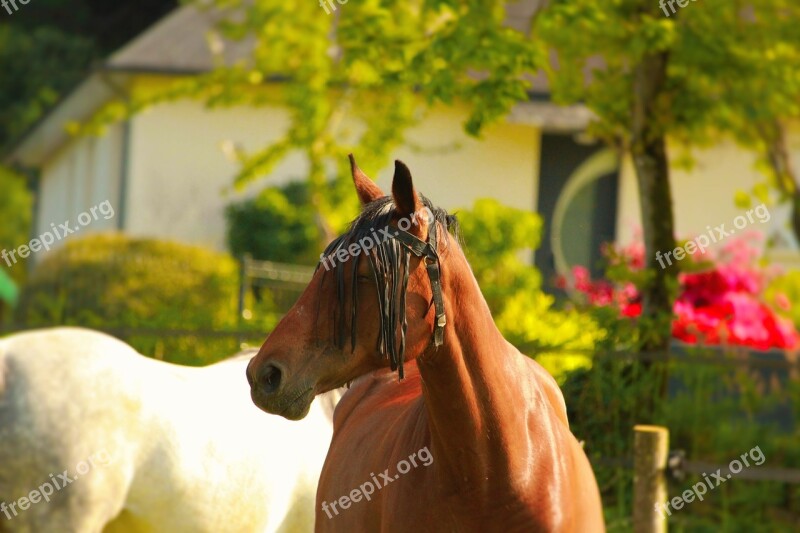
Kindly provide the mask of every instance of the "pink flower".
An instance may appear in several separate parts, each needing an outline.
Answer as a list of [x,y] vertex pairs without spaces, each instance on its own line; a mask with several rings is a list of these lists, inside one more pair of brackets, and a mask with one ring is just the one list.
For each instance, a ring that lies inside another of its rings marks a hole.
[[[758,264],[763,249],[763,236],[752,232],[725,244],[716,257],[716,267],[703,272],[679,274],[680,291],[673,308],[674,316],[672,331],[674,337],[688,343],[719,344],[733,344],[759,349],[777,348],[790,349],[800,346],[800,337],[791,322],[778,316],[775,311],[764,303],[762,294],[773,271]],[[589,304],[596,307],[615,307],[621,317],[634,318],[640,316],[642,310],[639,291],[633,283],[627,282],[615,285],[605,280],[593,281],[586,267],[573,267],[574,289],[584,294]],[[605,246],[603,252],[610,266],[627,268],[628,272],[636,272],[644,268],[644,248],[638,241],[625,247]],[[779,309],[788,310],[791,306],[786,294],[777,294],[774,301]],[[706,258],[715,258],[715,254],[709,253]]]

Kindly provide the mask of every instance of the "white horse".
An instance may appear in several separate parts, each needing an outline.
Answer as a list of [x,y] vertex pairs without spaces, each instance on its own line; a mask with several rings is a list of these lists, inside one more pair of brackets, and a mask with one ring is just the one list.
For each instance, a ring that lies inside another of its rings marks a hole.
[[252,352],[203,368],[183,367],[146,358],[125,343],[101,333],[75,328],[59,328],[12,335],[0,341],[0,532],[22,532],[214,532],[311,531],[316,486],[332,435],[331,415],[335,397],[316,402],[305,420],[296,422],[261,412],[251,401],[245,371]]

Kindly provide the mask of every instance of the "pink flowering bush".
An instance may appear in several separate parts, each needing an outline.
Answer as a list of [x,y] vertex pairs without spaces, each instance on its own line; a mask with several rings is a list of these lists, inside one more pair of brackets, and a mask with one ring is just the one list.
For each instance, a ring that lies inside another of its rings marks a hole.
[[[672,327],[672,337],[691,344],[736,345],[759,349],[779,348],[790,349],[800,346],[800,337],[791,321],[782,317],[766,304],[763,295],[768,283],[776,274],[775,269],[759,264],[764,237],[754,232],[729,241],[717,252],[709,251],[689,257],[681,263],[682,272],[679,276],[679,291],[673,308],[674,316]],[[608,263],[608,275],[611,280],[592,280],[587,269],[582,266],[573,267],[571,280],[559,279],[559,286],[574,290],[589,306],[616,309],[621,317],[636,318],[641,314],[639,287],[646,276],[644,265],[644,248],[639,241],[626,247],[607,246],[603,251]],[[786,295],[779,294],[770,299],[786,312],[791,305]]]

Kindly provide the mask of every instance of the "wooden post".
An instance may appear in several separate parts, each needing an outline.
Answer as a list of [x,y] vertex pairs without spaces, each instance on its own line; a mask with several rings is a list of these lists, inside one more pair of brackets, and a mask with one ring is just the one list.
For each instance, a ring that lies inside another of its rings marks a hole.
[[664,505],[667,501],[666,479],[665,475],[668,458],[669,434],[668,429],[660,426],[638,425],[634,427],[634,472],[633,529],[634,533],[665,533],[667,529],[666,513]]
[[[250,254],[244,254],[240,262],[240,268],[239,289],[237,305],[237,331],[243,331],[243,318],[245,307],[245,302],[247,293],[250,289],[249,268],[252,258]],[[241,334],[237,334],[236,343],[237,343],[236,350],[241,350],[243,345],[244,339]]]

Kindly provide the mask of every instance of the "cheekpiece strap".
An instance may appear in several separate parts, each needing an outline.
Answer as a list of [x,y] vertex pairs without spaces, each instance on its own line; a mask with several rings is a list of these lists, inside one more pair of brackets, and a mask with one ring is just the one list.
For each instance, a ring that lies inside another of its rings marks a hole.
[[442,292],[440,263],[437,248],[438,222],[434,220],[429,228],[428,241],[426,242],[407,232],[399,229],[394,230],[394,236],[416,256],[424,258],[429,279],[431,283],[435,313],[434,331],[433,336],[434,344],[437,348],[443,344],[443,334],[446,323],[446,317]]

